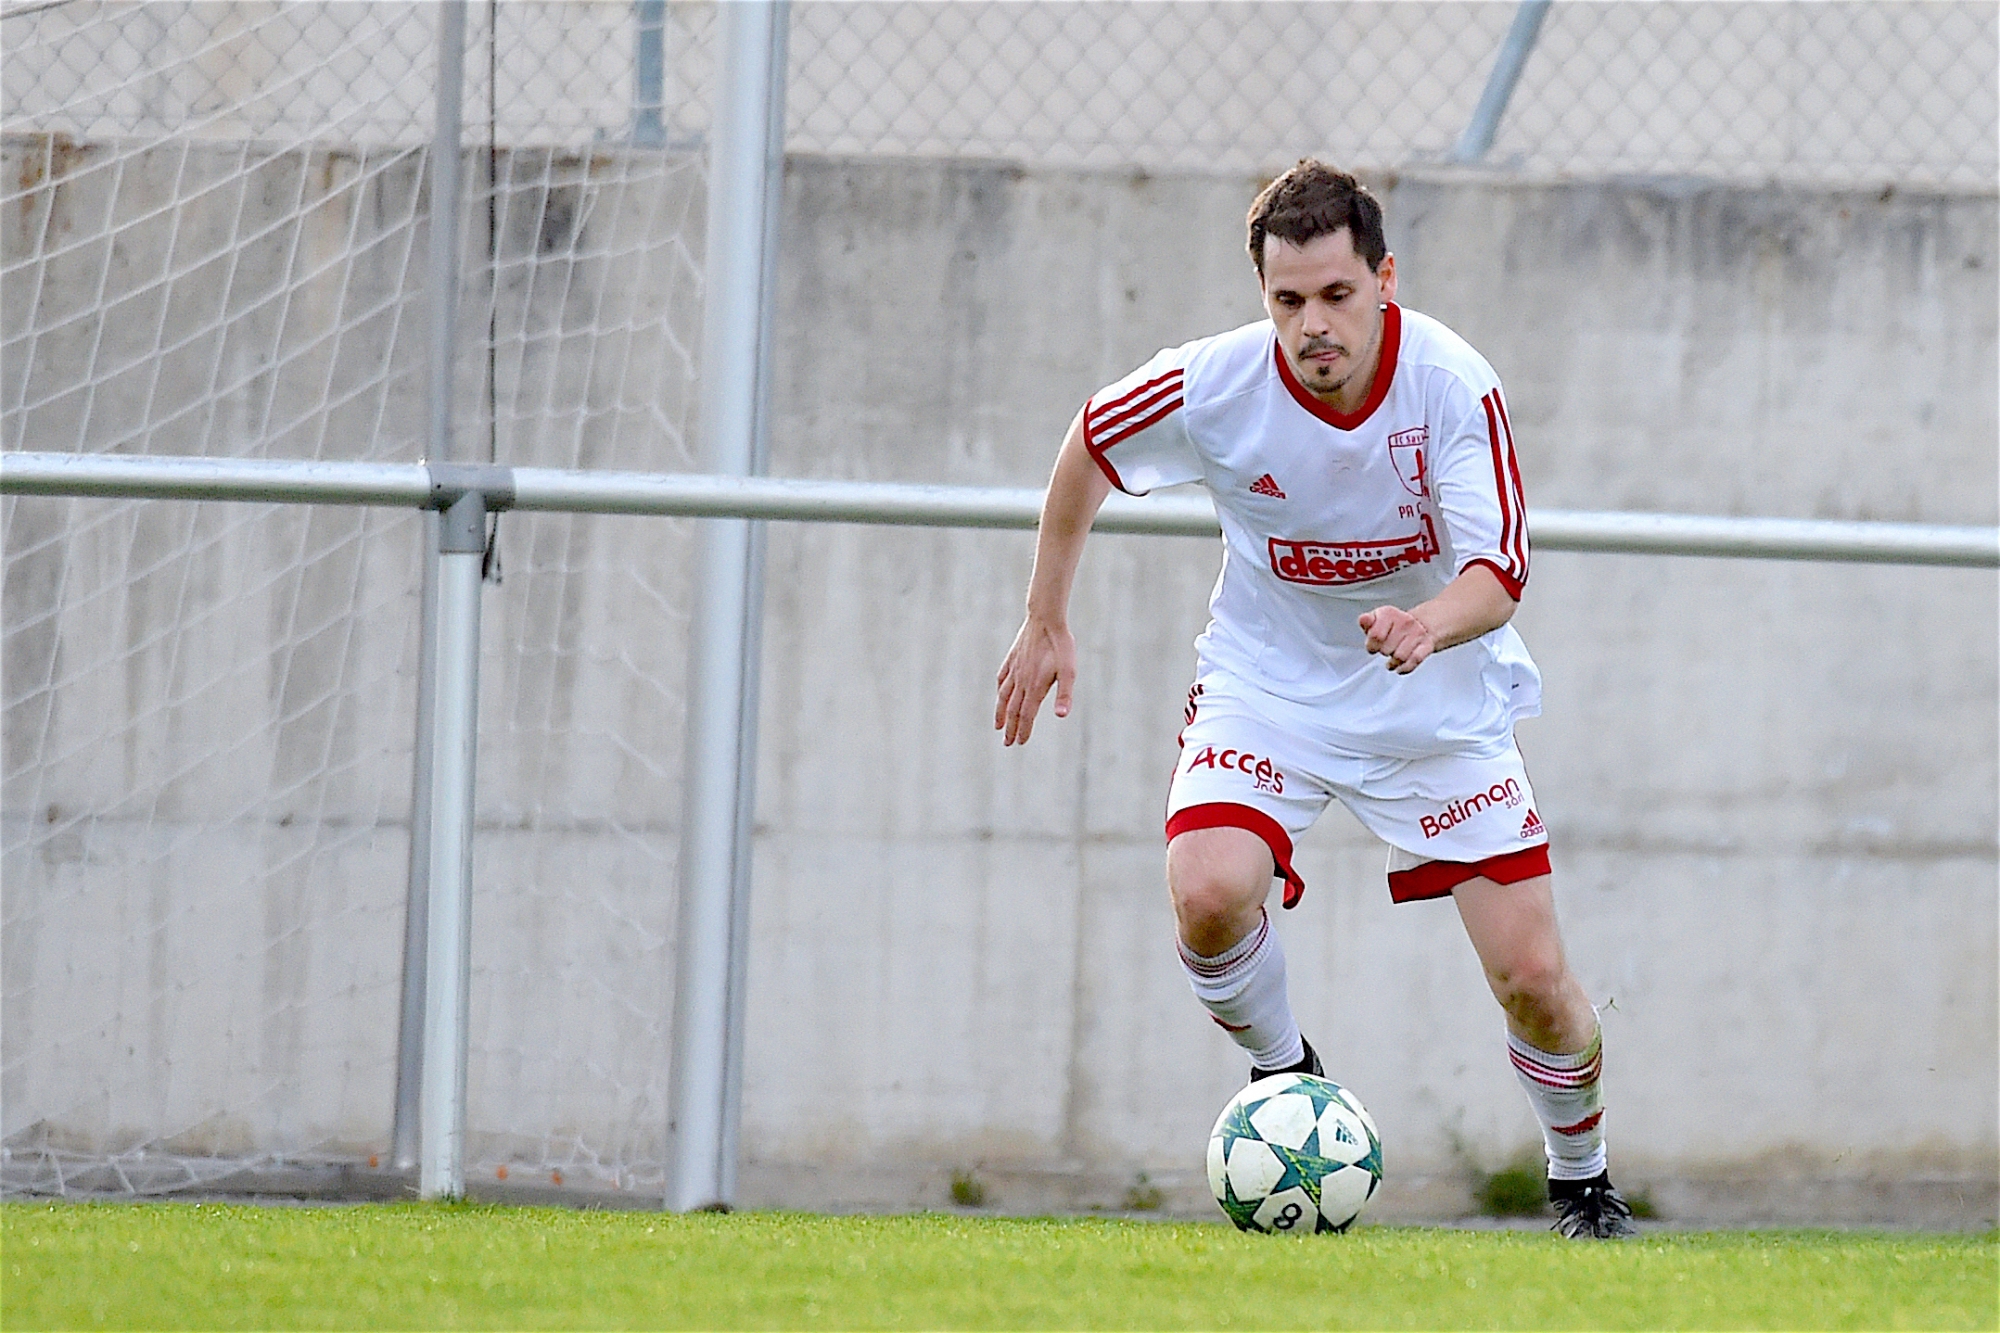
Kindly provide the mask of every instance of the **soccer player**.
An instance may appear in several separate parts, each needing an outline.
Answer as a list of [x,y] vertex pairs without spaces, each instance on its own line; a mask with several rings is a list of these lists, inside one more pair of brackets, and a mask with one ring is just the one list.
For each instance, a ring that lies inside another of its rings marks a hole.
[[1606,1174],[1598,1016],[1567,963],[1554,912],[1546,833],[1514,735],[1516,720],[1539,713],[1540,676],[1510,620],[1530,573],[1525,508],[1507,407],[1496,373],[1472,347],[1435,319],[1396,306],[1397,266],[1385,246],[1380,205],[1351,174],[1305,159],[1259,194],[1248,216],[1248,245],[1269,319],[1164,351],[1084,404],[1061,447],[1046,494],[1024,623],[998,675],[995,723],[1007,746],[1027,742],[1050,688],[1058,718],[1072,708],[1076,647],[1066,619],[1072,583],[1093,518],[1113,486],[1130,494],[1197,480],[1212,494],[1225,544],[1166,808],[1167,874],[1182,963],[1197,998],[1250,1057],[1253,1077],[1322,1070],[1289,1007],[1283,954],[1264,907],[1274,879],[1290,909],[1306,888],[1292,864],[1293,842],[1335,798],[1390,847],[1386,878],[1393,902],[1451,897],[1506,1020],[1508,1056],[1544,1130],[1551,1198],[1567,1237],[1632,1235],[1629,1210]]

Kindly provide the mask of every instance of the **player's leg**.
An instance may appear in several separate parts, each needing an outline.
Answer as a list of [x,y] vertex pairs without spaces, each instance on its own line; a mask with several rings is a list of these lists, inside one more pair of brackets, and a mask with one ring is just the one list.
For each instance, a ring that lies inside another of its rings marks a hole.
[[1403,903],[1452,896],[1506,1022],[1509,1059],[1544,1131],[1551,1185],[1565,1235],[1627,1235],[1625,1207],[1605,1176],[1600,1043],[1596,1015],[1566,958],[1554,910],[1546,829],[1535,810],[1534,794],[1518,749],[1510,742],[1488,754],[1434,756],[1397,763],[1386,761],[1356,790],[1338,793],[1368,828],[1392,845],[1387,875],[1392,899]]
[[1480,960],[1489,987],[1505,1013],[1509,1034],[1544,1051],[1581,1053],[1596,1039],[1596,1013],[1568,964],[1555,916],[1551,876],[1544,875],[1504,884],[1479,876],[1455,886],[1452,894],[1467,933]]
[[1250,1057],[1255,1073],[1268,1074],[1296,1068],[1311,1072],[1312,1061],[1289,1003],[1284,953],[1264,905],[1276,870],[1272,851],[1260,836],[1240,827],[1217,826],[1185,830],[1169,840],[1167,863],[1169,890],[1175,915],[1180,959],[1195,994],[1213,1018]]
[[1294,904],[1305,887],[1291,865],[1292,838],[1322,812],[1328,795],[1309,778],[1310,758],[1295,755],[1295,731],[1274,723],[1249,701],[1249,690],[1225,676],[1208,675],[1190,693],[1181,752],[1167,803],[1168,883],[1176,920],[1179,956],[1194,993],[1214,1019],[1251,1058],[1254,1076],[1289,1071],[1318,1072],[1316,1058],[1300,1033],[1289,1002],[1283,949],[1265,908],[1274,879],[1283,880],[1285,906]]
[[1610,1184],[1603,1127],[1601,1032],[1596,1012],[1568,964],[1555,914],[1551,877],[1545,874],[1505,884],[1480,876],[1457,885],[1452,895],[1490,987],[1506,1016],[1510,1061],[1543,1129],[1551,1193],[1565,1235],[1597,1238],[1630,1234],[1627,1205]]

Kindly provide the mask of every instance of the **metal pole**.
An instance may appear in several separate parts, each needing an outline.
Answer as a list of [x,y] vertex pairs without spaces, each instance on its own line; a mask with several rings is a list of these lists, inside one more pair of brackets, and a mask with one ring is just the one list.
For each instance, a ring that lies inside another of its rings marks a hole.
[[[1036,528],[1043,495],[1039,489],[976,487],[466,465],[448,468],[418,464],[0,451],[0,495],[157,499],[420,508],[441,506],[462,490],[479,490],[490,509],[613,515],[644,515],[1025,530]],[[1528,523],[1535,550],[1915,565],[2000,569],[2000,529],[1993,526],[1530,509]],[[1094,531],[1215,538],[1221,529],[1206,497],[1168,494],[1139,498],[1113,493],[1097,516]]]
[[1490,149],[1499,124],[1511,99],[1526,61],[1535,44],[1552,0],[1522,0],[1498,55],[1486,86],[1471,118],[1446,161],[1468,164],[1482,160]]
[[635,145],[652,147],[664,144],[664,30],[666,14],[665,0],[634,0],[634,15],[636,24],[633,141]]
[[486,507],[481,493],[468,489],[452,503],[440,519],[437,680],[428,901],[425,1014],[422,1066],[420,1193],[425,1200],[464,1196],[465,1099],[469,990],[469,935],[482,561],[486,543]]
[[427,509],[422,515],[418,677],[407,873],[406,911],[391,1160],[394,1169],[405,1173],[418,1167],[429,871],[431,848],[431,808],[437,648],[438,515]]
[[[761,521],[752,523],[744,634],[744,679],[739,747],[736,855],[732,887],[731,952],[720,1176],[722,1198],[733,1201],[737,1194],[749,961],[750,907],[754,850],[761,659],[768,526]],[[762,477],[769,469],[772,346],[777,308],[777,263],[782,213],[788,67],[788,0],[779,0],[773,28],[765,165],[765,198],[761,277],[761,304],[751,473]]]
[[[691,638],[682,868],[673,1040],[671,1121],[672,1161],[666,1204],[675,1211],[730,1205],[734,1169],[724,1164],[735,1139],[729,1121],[740,1096],[740,1061],[730,1059],[739,918],[747,921],[747,880],[739,873],[745,730],[755,683],[745,659],[751,642],[753,542],[748,522],[723,519],[702,525]],[[721,6],[722,74],[711,144],[702,366],[703,456],[708,472],[745,476],[755,467],[765,326],[768,234],[774,109],[782,105],[784,6],[771,0],[741,0]]]
[[[439,519],[427,511],[424,522],[423,569],[419,635],[419,674],[413,769],[402,997],[391,1160],[398,1171],[418,1166],[425,1016],[430,869],[434,856],[431,821],[439,622]],[[435,134],[430,155],[430,227],[427,276],[429,307],[428,455],[433,461],[452,462],[459,240],[463,61],[466,0],[446,0],[439,13]]]

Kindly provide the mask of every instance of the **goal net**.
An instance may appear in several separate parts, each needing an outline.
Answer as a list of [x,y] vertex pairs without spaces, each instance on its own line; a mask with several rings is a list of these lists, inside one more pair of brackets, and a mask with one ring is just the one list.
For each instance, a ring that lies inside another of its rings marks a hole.
[[[423,523],[399,510],[7,498],[5,502],[4,1184],[10,1191],[179,1190],[388,1162],[401,995]],[[4,21],[4,267],[0,272],[6,449],[412,462],[426,454],[427,245],[439,7],[423,3],[9,3]],[[518,515],[502,519],[484,644],[469,1158],[487,1176],[615,1189],[659,1180],[663,1155],[688,524]],[[456,456],[546,466],[687,471],[700,301],[701,157],[712,11],[695,5],[515,4],[467,6]]]

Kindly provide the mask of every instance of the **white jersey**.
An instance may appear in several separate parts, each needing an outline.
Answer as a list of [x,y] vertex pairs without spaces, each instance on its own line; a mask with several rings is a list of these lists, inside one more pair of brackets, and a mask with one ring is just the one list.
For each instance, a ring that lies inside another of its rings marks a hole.
[[1085,443],[1113,485],[1130,494],[1200,480],[1212,494],[1224,537],[1224,564],[1210,604],[1211,622],[1196,644],[1202,674],[1219,670],[1298,708],[1296,720],[1322,743],[1360,757],[1486,752],[1510,743],[1516,719],[1540,712],[1540,675],[1511,624],[1436,655],[1405,677],[1366,652],[1357,616],[1385,603],[1407,609],[1431,598],[1469,564],[1485,564],[1517,601],[1528,576],[1529,550],[1524,501],[1507,413],[1496,374],[1479,353],[1437,320],[1390,304],[1384,315],[1381,363],[1367,399],[1353,415],[1338,413],[1298,383],[1267,320],[1161,352],[1136,372],[1094,396],[1085,409]]

